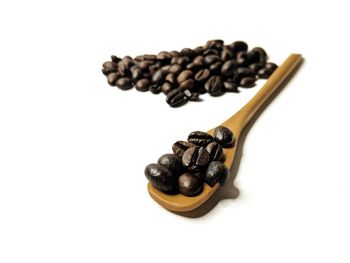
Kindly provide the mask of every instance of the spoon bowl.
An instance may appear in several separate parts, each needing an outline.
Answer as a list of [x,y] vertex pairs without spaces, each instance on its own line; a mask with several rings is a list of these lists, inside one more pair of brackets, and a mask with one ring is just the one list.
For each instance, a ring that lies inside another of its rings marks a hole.
[[[225,165],[229,168],[231,168],[235,159],[237,146],[240,142],[242,136],[241,135],[243,130],[261,107],[274,93],[286,79],[287,79],[302,60],[302,56],[298,54],[291,54],[275,71],[269,78],[264,85],[254,97],[240,110],[230,118],[221,124],[221,125],[230,129],[233,133],[236,139],[234,145],[229,148],[224,148],[225,157]],[[205,183],[201,194],[191,197],[185,196],[181,194],[172,195],[166,194],[158,190],[149,183],[148,184],[148,191],[150,195],[155,201],[168,210],[176,212],[189,212],[201,206],[218,190],[220,186],[218,183],[212,187]],[[213,136],[214,129],[212,129],[207,132]]]

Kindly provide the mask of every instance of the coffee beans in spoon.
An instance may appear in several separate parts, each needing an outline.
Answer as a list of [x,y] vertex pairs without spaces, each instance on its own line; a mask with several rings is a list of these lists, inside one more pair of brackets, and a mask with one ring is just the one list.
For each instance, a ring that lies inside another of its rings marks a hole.
[[180,51],[161,51],[157,55],[151,54],[139,55],[133,58],[129,56],[122,57],[112,56],[110,61],[106,61],[102,66],[102,72],[107,78],[107,82],[112,86],[116,86],[122,90],[128,90],[135,86],[136,91],[144,92],[149,91],[154,94],[163,93],[166,97],[166,103],[172,107],[178,107],[184,105],[190,101],[201,101],[199,96],[207,92],[212,96],[219,96],[226,92],[233,92],[238,94],[238,87],[247,88],[254,87],[257,79],[267,79],[274,71],[278,65],[268,61],[268,56],[265,50],[260,47],[255,47],[249,50],[247,43],[240,41],[225,44],[223,40],[215,39],[193,49],[189,48],[184,48]]
[[214,131],[214,136],[202,131],[195,131],[190,133],[187,141],[180,140],[175,142],[172,146],[173,153],[164,154],[159,158],[157,163],[149,164],[145,169],[145,176],[156,189],[167,194],[181,194],[187,196],[195,196],[200,194],[203,190],[203,183],[213,186],[218,183],[221,185],[225,184],[229,175],[229,170],[223,162],[225,158],[223,148],[234,146],[235,140],[232,131],[223,126],[219,126]]

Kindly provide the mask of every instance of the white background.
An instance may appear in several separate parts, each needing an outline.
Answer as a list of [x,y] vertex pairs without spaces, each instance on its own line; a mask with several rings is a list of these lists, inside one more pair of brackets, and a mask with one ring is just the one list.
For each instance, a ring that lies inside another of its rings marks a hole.
[[[349,204],[350,199],[349,138],[349,53],[348,26],[350,22],[346,1],[129,1],[1,1],[0,9],[0,262],[181,262],[349,262],[350,225]],[[227,94],[218,98],[203,96],[203,103],[190,103],[178,109],[169,108],[162,95],[119,90],[109,86],[101,72],[101,64],[112,55],[134,55],[198,46],[215,37],[226,41],[245,40],[252,46],[263,46],[273,62],[280,63],[293,51],[303,54],[305,62],[293,79],[260,117],[248,134],[235,184],[240,191],[238,198],[223,200],[206,215],[198,218],[187,218],[164,210],[149,197],[143,172],[144,166],[170,150],[173,141],[185,138],[191,130],[207,130],[227,119],[254,95],[263,82],[259,80],[257,88],[241,90],[241,94]]]

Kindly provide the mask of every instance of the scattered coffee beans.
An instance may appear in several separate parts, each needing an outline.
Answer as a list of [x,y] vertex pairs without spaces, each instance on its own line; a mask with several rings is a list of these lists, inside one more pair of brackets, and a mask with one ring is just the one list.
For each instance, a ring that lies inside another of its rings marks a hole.
[[149,164],[145,169],[145,176],[154,187],[163,192],[169,194],[176,194],[180,193],[187,196],[195,196],[200,194],[203,189],[203,183],[206,183],[212,187],[218,183],[222,185],[226,182],[229,175],[229,170],[223,162],[225,158],[223,147],[234,147],[234,135],[229,129],[223,126],[219,126],[214,131],[214,137],[207,133],[200,131],[191,132],[188,137],[188,141],[177,141],[172,145],[173,154],[164,154],[158,159],[158,163]]
[[142,92],[149,91],[154,94],[162,93],[166,95],[166,102],[172,107],[177,107],[185,104],[189,101],[200,101],[199,96],[207,92],[213,96],[217,96],[221,95],[225,92],[238,92],[238,87],[249,88],[254,86],[257,78],[268,79],[277,67],[277,65],[267,61],[268,57],[266,51],[260,47],[255,47],[248,51],[248,45],[242,41],[236,41],[230,44],[224,44],[224,41],[218,39],[216,40],[210,40],[204,45],[193,49],[185,48],[180,51],[163,51],[156,55],[148,54],[136,56],[134,59],[129,56],[122,58],[115,56],[111,56],[111,61],[104,62],[102,66],[102,71],[107,77],[107,82],[112,86],[116,86],[123,90],[131,89],[134,85],[137,90]]

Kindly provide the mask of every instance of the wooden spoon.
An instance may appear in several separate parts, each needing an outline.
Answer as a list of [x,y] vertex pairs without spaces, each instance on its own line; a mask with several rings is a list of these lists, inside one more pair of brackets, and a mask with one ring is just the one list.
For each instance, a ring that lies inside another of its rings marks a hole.
[[[243,130],[249,122],[266,101],[270,98],[279,87],[291,74],[296,67],[302,60],[302,56],[298,54],[291,54],[275,71],[269,78],[265,84],[253,98],[239,111],[226,121],[220,124],[230,129],[234,134],[236,141],[233,147],[223,149],[226,156],[225,162],[224,162],[227,167],[231,168],[234,161],[238,143]],[[151,197],[162,206],[170,211],[183,212],[191,211],[197,208],[206,202],[215,192],[221,185],[217,184],[212,187],[205,183],[203,191],[200,195],[192,197],[188,197],[181,194],[171,195],[166,194],[158,190],[148,183],[148,190]],[[207,133],[213,134],[214,128]]]

